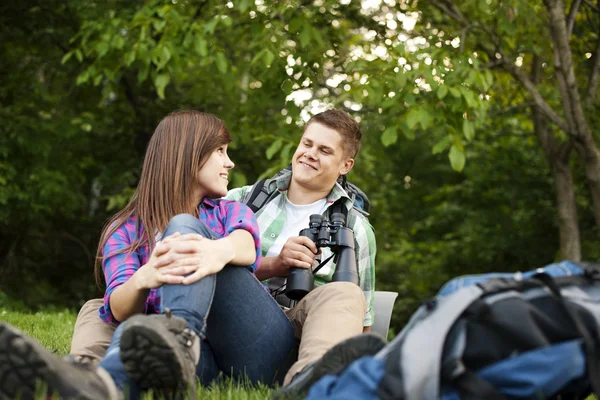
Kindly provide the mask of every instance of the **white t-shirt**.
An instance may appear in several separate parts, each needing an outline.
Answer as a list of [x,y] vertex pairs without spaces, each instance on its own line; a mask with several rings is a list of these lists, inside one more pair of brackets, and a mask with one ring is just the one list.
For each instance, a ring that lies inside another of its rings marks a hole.
[[301,230],[309,227],[310,215],[317,214],[322,214],[326,208],[326,199],[324,198],[310,204],[302,205],[298,205],[294,204],[286,198],[284,208],[286,220],[285,224],[281,232],[265,256],[276,256],[280,253],[285,242],[291,237],[298,236]]

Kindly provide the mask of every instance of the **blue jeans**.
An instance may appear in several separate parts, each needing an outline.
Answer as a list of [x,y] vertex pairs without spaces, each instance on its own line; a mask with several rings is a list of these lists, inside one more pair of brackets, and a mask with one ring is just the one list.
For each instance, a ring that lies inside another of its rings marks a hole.
[[[293,328],[287,317],[263,286],[246,267],[228,265],[215,275],[210,275],[190,285],[164,285],[161,289],[161,309],[169,308],[175,315],[186,319],[188,326],[202,338],[200,360],[197,366],[197,374],[202,384],[207,385],[217,379],[220,373],[236,378],[246,378],[253,383],[281,383],[288,369],[295,360],[297,345]],[[120,338],[122,330],[121,325],[116,330],[105,356],[99,365],[107,370],[121,389],[130,387],[130,396],[135,397],[139,392],[127,375],[120,359]],[[163,236],[166,237],[174,233],[197,233],[207,238],[216,239],[214,233],[201,221],[189,214],[181,214],[172,218]]]

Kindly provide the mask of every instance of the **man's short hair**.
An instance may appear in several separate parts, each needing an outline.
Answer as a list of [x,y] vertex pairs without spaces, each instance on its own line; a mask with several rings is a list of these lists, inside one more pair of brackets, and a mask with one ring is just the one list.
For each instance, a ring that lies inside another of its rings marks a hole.
[[338,132],[342,137],[342,144],[345,155],[350,157],[355,158],[359,151],[361,146],[362,136],[358,123],[348,114],[346,112],[339,110],[328,110],[313,116],[308,122],[305,129],[312,123],[319,123]]

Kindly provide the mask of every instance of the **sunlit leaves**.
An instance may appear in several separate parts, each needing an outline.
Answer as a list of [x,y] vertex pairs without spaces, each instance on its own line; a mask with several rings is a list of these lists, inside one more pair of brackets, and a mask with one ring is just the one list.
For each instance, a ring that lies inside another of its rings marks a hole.
[[169,84],[170,80],[170,75],[165,73],[164,73],[157,75],[154,81],[154,82],[158,96],[162,99],[166,98],[165,97],[165,89],[168,84]]
[[465,165],[466,160],[465,156],[464,151],[454,144],[450,149],[448,157],[449,157],[450,163],[453,169],[457,171],[462,171]]
[[392,125],[386,128],[381,136],[381,141],[383,145],[387,147],[397,142],[398,135],[397,134],[397,127],[394,125]]

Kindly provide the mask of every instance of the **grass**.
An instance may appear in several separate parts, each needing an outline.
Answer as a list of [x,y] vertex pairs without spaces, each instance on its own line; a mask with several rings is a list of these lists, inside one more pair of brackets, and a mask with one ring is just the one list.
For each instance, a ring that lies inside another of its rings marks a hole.
[[[0,321],[10,324],[37,340],[45,347],[59,356],[67,355],[70,348],[71,338],[76,318],[76,313],[69,310],[61,310],[41,311],[33,313],[11,311],[6,308],[0,307]],[[197,399],[220,400],[260,400],[269,398],[273,390],[265,386],[252,387],[248,384],[228,380],[220,384],[207,387],[198,387]],[[149,394],[143,397],[147,400],[157,398]],[[46,398],[40,395],[40,399]]]

